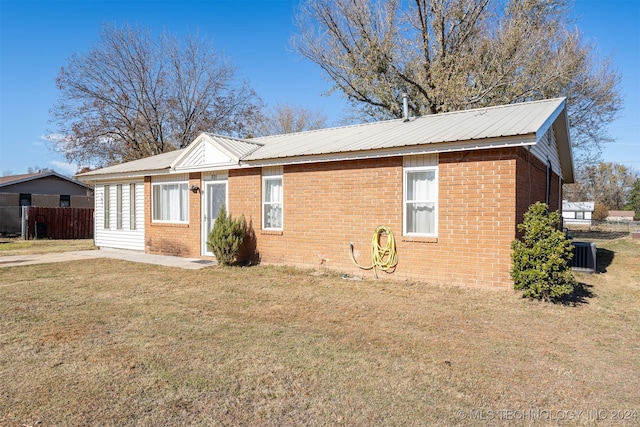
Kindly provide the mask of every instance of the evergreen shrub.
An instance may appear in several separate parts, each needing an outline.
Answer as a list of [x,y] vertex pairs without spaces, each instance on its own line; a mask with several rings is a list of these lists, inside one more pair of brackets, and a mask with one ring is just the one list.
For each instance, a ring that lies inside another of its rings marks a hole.
[[548,207],[545,203],[538,202],[530,206],[525,214],[523,223],[518,225],[518,230],[523,233],[521,240],[513,240],[512,245],[512,264],[511,275],[516,290],[522,290],[524,297],[549,301],[559,299],[572,293],[576,285],[576,281],[568,263],[572,257],[573,246],[562,231],[558,227],[560,223],[560,212],[549,212]]
[[208,249],[213,252],[219,264],[224,265],[232,265],[242,244],[247,230],[246,221],[243,215],[235,220],[231,215],[227,216],[226,206],[222,205],[207,240]]

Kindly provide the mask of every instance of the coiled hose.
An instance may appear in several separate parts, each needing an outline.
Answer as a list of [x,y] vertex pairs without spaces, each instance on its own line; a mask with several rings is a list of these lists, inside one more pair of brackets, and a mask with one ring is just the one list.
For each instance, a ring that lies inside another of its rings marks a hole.
[[[388,272],[391,270],[395,269],[398,262],[398,256],[396,251],[394,235],[389,227],[381,225],[377,227],[372,238],[371,251],[371,256],[372,262],[370,266],[361,266],[356,260],[353,251],[354,251],[354,247],[353,243],[350,243],[350,256],[355,265],[365,270],[373,269],[375,278],[378,279],[377,270]],[[386,244],[383,248],[380,243],[381,236],[385,234],[387,235]]]

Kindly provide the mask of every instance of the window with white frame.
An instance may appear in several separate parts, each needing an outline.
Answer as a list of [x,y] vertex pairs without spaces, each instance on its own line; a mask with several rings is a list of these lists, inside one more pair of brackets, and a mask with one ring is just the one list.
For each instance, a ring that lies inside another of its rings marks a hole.
[[437,195],[438,191],[437,176],[437,167],[429,166],[431,167],[413,167],[404,169],[404,234],[409,235],[433,237],[437,235]]
[[165,182],[152,184],[152,217],[153,221],[161,222],[184,223],[188,223],[189,207],[188,182]]
[[273,175],[269,176],[263,176],[263,191],[262,198],[263,202],[262,215],[262,228],[266,230],[282,230],[283,226],[283,182],[282,175]]

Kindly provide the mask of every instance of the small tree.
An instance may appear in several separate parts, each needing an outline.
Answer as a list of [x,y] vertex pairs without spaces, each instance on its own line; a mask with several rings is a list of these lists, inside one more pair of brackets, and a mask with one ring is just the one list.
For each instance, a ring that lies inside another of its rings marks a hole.
[[219,211],[212,230],[209,234],[207,242],[208,247],[214,254],[218,262],[223,265],[231,265],[236,258],[237,254],[246,234],[246,222],[244,215],[234,220],[231,215],[227,216],[226,208],[223,204]]
[[523,296],[548,301],[560,298],[573,292],[576,282],[568,264],[573,255],[572,251],[573,247],[563,232],[559,230],[560,216],[558,212],[549,212],[546,204],[538,202],[531,206],[525,215],[523,223],[518,225],[518,230],[524,233],[522,240],[513,240],[512,245],[512,265],[511,276],[514,281],[514,288],[523,291]]
[[608,207],[604,204],[600,202],[596,202],[594,206],[594,211],[592,217],[593,220],[600,221],[605,221],[608,216]]

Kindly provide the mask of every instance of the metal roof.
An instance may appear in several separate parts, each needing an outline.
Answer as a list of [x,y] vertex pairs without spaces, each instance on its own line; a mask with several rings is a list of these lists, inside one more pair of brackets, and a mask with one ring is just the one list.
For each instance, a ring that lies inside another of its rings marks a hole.
[[[502,138],[523,137],[508,141],[509,145],[535,144],[544,132],[552,126],[558,127],[557,141],[565,182],[573,182],[573,163],[566,119],[565,98],[551,99],[417,117],[407,120],[399,119],[363,124],[257,138],[245,140],[208,133],[203,134],[219,148],[234,159],[238,159],[238,165],[256,165],[273,160],[314,158],[311,156],[332,155],[339,159],[343,156],[348,159],[347,153],[365,152],[379,150],[396,151],[408,147],[424,147],[430,144],[446,144],[445,149],[460,150],[469,149],[466,143],[483,140],[490,141]],[[177,167],[201,139],[200,135],[192,144],[183,149],[80,174],[77,178],[86,179],[169,172]]]
[[182,153],[183,150],[177,150],[145,158],[124,163],[95,170],[76,175],[80,178],[90,177],[99,175],[122,174],[151,171],[168,169],[174,160]]
[[224,149],[235,158],[239,160],[264,145],[265,144],[254,139],[245,140],[226,136],[209,133],[204,133],[222,148]]
[[593,212],[594,210],[595,202],[572,202],[562,201],[562,207],[563,211],[576,211]]
[[469,141],[483,139],[529,135],[535,136],[545,125],[550,126],[549,117],[555,119],[564,106],[564,98],[536,101],[417,117],[407,121],[400,119],[350,126],[258,138],[254,140],[266,144],[243,159],[247,161],[359,151],[413,146],[438,143]]

